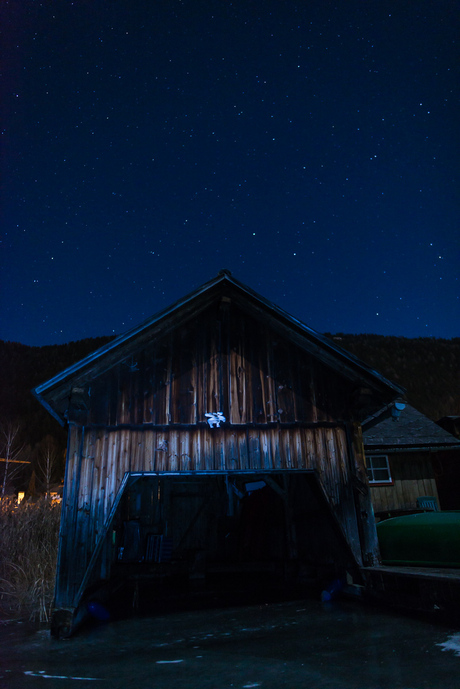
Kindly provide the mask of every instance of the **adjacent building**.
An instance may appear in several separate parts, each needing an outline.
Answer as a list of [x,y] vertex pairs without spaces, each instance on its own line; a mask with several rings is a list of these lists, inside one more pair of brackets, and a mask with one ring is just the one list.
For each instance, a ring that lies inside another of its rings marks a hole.
[[397,417],[390,414],[383,414],[363,423],[363,435],[368,476],[374,510],[377,519],[395,516],[424,509],[445,510],[460,509],[460,440],[436,423],[410,405],[406,405]]

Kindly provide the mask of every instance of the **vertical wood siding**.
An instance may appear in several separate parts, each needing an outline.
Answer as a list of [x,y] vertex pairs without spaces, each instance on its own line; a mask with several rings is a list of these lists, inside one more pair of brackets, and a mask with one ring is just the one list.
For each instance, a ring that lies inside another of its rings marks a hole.
[[[84,401],[69,410],[70,432],[56,602],[57,606],[71,606],[118,494],[126,472],[245,471],[314,470],[337,521],[358,563],[361,558],[358,522],[351,478],[358,468],[350,466],[349,447],[344,424],[350,417],[350,398],[353,391],[350,382],[274,331],[268,322],[257,321],[227,299],[223,299],[168,333],[124,354],[120,361],[94,379]],[[94,576],[105,577],[113,554],[108,539],[98,560]],[[206,412],[223,412],[227,421],[219,428],[210,428],[206,422]]]
[[[350,388],[345,378],[327,368],[310,355],[278,335],[266,324],[258,323],[231,304],[223,304],[168,334],[160,341],[147,344],[139,351],[130,354],[92,382],[86,403],[88,408],[85,423],[111,426],[149,424],[156,426],[173,424],[190,425],[206,422],[205,413],[222,411],[230,424],[335,421],[348,415]],[[70,409],[70,420],[81,422],[81,408],[74,418]]]
[[94,548],[120,488],[125,472],[136,471],[244,471],[263,470],[272,471],[289,469],[293,471],[304,469],[316,471],[325,494],[346,538],[359,561],[359,543],[353,501],[353,493],[347,466],[347,447],[345,431],[339,427],[328,428],[252,429],[197,428],[193,430],[171,429],[167,431],[157,431],[150,429],[118,430],[95,429],[84,431],[74,425],[71,429],[71,449],[67,470],[64,526],[59,565],[59,605],[69,605],[78,589]]
[[412,453],[397,453],[388,455],[394,485],[370,487],[375,512],[388,512],[404,510],[409,511],[418,509],[417,504],[417,498],[424,496],[435,496],[439,502],[436,483],[433,470],[431,457],[429,453]]

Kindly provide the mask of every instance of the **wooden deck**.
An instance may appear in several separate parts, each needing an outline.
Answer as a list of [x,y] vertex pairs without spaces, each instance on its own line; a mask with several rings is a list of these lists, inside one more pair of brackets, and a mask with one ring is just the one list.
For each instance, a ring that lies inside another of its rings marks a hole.
[[440,611],[460,617],[460,569],[454,568],[439,568],[417,567],[377,566],[379,567],[365,567],[361,569],[365,584],[365,589],[367,597],[375,601],[415,611],[432,612]]

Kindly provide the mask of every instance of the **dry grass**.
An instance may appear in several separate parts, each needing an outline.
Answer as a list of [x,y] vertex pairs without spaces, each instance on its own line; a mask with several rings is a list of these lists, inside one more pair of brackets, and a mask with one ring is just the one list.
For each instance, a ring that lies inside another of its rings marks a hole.
[[33,620],[48,621],[53,598],[61,506],[44,499],[34,503],[22,503],[18,505],[13,501],[6,499],[0,499],[0,617],[27,616]]

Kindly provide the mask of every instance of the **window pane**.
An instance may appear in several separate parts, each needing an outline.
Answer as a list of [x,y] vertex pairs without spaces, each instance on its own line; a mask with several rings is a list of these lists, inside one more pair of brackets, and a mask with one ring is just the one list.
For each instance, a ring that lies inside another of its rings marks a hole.
[[391,482],[390,466],[386,455],[377,455],[366,458],[367,464],[367,472],[368,478],[371,483],[386,482]]
[[377,481],[388,481],[390,477],[389,478],[389,473],[387,469],[377,469],[373,471],[374,475],[374,480]]
[[372,458],[372,464],[373,468],[387,468],[387,458],[384,456],[377,456]]

